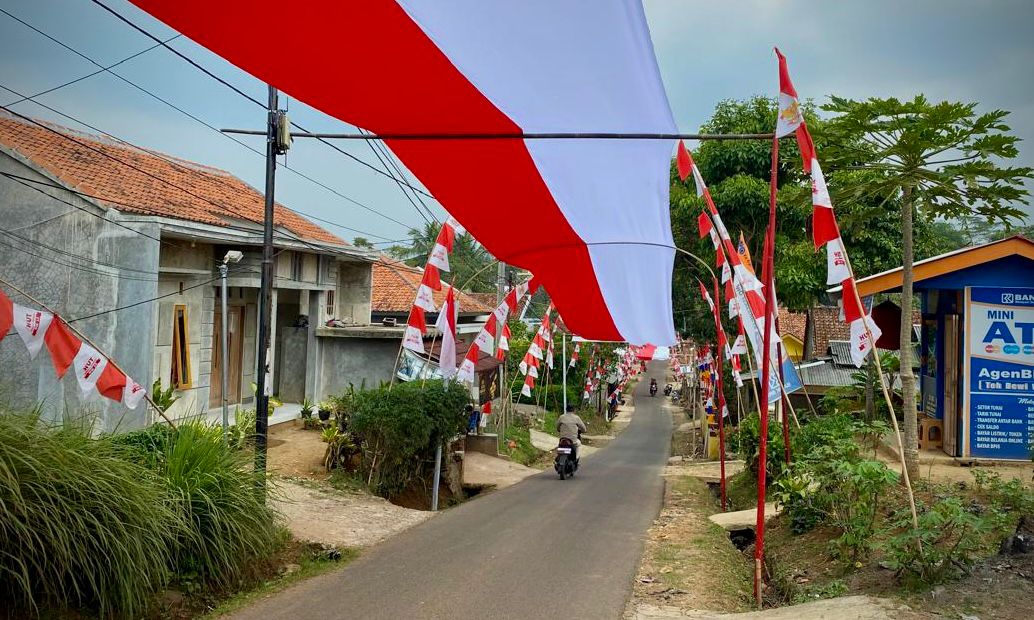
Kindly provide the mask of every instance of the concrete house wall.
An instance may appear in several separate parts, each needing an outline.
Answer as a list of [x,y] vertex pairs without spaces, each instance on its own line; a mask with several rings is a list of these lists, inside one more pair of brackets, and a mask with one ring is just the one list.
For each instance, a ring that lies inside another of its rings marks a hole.
[[[0,176],[0,208],[8,234],[0,234],[0,277],[30,293],[69,321],[156,297],[159,243],[134,231],[158,238],[159,224],[144,218],[127,219],[117,211],[102,208],[67,191],[40,186],[41,191],[60,198],[60,202],[7,177]],[[92,418],[97,432],[142,426],[150,421],[150,413],[145,404],[133,411],[96,394],[83,401],[74,379],[58,380],[46,350],[31,361],[20,338],[14,333],[0,342],[0,392],[11,407],[28,408],[41,402],[45,418],[55,421],[85,417]],[[86,333],[100,350],[114,358],[125,372],[144,386],[153,381],[151,349],[139,344],[155,331],[154,310],[146,304],[71,323],[74,327]],[[17,155],[0,148],[0,170],[53,185],[56,180],[41,174]],[[29,306],[36,305],[4,286],[13,302]]]

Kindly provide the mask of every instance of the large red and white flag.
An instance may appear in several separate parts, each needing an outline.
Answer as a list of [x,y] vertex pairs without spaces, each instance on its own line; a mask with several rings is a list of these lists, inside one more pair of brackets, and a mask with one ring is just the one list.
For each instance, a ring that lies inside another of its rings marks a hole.
[[451,285],[446,295],[445,302],[439,313],[436,326],[441,333],[441,346],[439,354],[439,365],[443,376],[447,381],[457,374],[456,350],[456,329],[458,317],[458,305],[455,298],[455,290]]
[[[306,1],[306,26],[277,32],[277,54],[270,55],[268,41],[253,34],[269,29],[270,16],[280,14],[284,5],[273,0],[238,2],[134,0],[135,4],[242,69],[331,116],[388,137],[386,144],[461,224],[498,259],[533,272],[547,288],[572,332],[592,340],[675,343],[671,296],[674,253],[668,197],[670,160],[675,140],[557,140],[520,138],[524,133],[551,132],[673,133],[677,131],[657,65],[641,0],[600,0],[592,3],[527,0],[519,2],[443,2],[439,0],[383,0],[375,2]],[[517,136],[510,139],[402,139],[399,134],[474,134]],[[514,235],[509,224],[518,219],[537,223],[535,236]]]

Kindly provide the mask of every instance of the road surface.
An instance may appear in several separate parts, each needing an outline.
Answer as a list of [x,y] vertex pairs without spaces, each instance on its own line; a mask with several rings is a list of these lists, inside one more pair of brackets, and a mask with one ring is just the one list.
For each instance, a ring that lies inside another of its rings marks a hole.
[[636,391],[636,410],[629,427],[603,450],[585,458],[575,478],[561,482],[551,470],[449,510],[369,550],[344,569],[305,582],[238,612],[233,618],[311,620],[348,618],[371,619],[581,619],[621,618],[642,552],[645,533],[660,509],[663,492],[661,472],[668,456],[672,423],[670,415],[662,408],[663,396],[648,396],[649,376],[664,382],[665,363],[654,361]]

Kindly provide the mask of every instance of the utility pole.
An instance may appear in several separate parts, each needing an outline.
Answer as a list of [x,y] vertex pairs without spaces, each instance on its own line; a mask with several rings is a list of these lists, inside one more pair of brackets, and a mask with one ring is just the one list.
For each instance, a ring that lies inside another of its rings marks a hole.
[[[268,357],[271,335],[272,290],[273,282],[273,241],[276,157],[280,150],[278,124],[279,113],[278,106],[278,91],[274,86],[268,86],[266,165],[263,246],[259,302],[259,314],[256,388],[255,457],[255,471],[264,473],[266,469],[268,419],[270,386],[268,372],[269,362]],[[264,483],[262,489],[264,495]]]

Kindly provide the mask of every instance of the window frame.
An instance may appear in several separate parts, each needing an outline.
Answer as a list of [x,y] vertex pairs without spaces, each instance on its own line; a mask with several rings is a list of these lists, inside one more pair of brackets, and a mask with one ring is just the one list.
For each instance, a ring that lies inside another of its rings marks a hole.
[[325,300],[324,309],[326,313],[326,320],[336,318],[336,297],[335,290],[329,288],[325,293]]
[[[174,304],[172,318],[172,354],[170,368],[170,385],[177,390],[188,389],[192,387],[192,367],[190,355],[189,336],[189,319],[188,308],[186,304]],[[179,316],[182,316],[182,331],[180,327]]]

